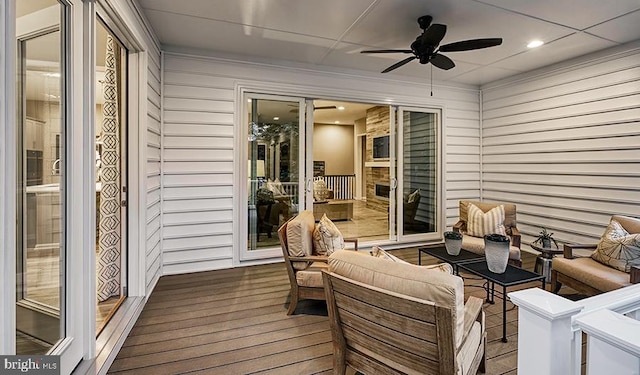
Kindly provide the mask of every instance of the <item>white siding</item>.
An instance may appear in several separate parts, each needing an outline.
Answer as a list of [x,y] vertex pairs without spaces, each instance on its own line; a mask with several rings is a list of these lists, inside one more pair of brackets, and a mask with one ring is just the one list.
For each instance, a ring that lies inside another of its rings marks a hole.
[[303,69],[224,61],[213,58],[190,56],[167,52],[165,56],[163,88],[164,92],[163,165],[163,273],[168,274],[231,267],[239,264],[238,256],[239,236],[234,231],[234,221],[247,214],[234,207],[234,202],[242,202],[238,187],[234,185],[234,171],[238,165],[246,167],[246,162],[235,162],[235,149],[244,140],[236,138],[242,114],[235,112],[239,87],[263,87],[255,92],[287,94],[293,96],[340,99],[383,104],[389,98],[393,103],[418,107],[438,107],[443,109],[446,132],[447,188],[447,223],[455,222],[458,213],[451,210],[460,198],[479,198],[479,97],[476,89],[435,86],[433,97],[429,96],[429,85],[410,82],[394,81],[371,75],[342,74]]
[[149,295],[162,273],[161,266],[161,167],[161,65],[161,53],[155,46],[148,52],[147,87],[147,122],[146,145],[140,145],[146,147],[147,152],[146,169],[146,250],[145,255],[146,275],[145,279],[147,295]]
[[640,52],[634,50],[590,60],[584,59],[572,66],[508,83],[503,83],[492,88],[483,88],[483,169],[482,180],[484,199],[517,203],[518,226],[523,234],[523,242],[529,243],[543,226],[551,230],[559,241],[597,242],[612,214],[640,216]]

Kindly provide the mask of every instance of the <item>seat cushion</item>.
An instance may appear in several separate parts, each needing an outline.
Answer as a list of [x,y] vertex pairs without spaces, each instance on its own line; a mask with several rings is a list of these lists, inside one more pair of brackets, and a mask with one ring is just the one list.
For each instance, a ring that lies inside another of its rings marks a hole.
[[459,367],[458,374],[462,375],[465,374],[469,374],[469,369],[477,352],[482,339],[481,323],[475,321],[472,326],[466,340],[457,355],[457,359]]
[[[463,235],[462,248],[466,250],[477,254],[484,255],[484,238],[474,237],[467,235]],[[509,252],[509,259],[520,260],[521,256],[521,250],[513,245],[510,245]]]
[[383,289],[433,302],[437,305],[451,309],[455,324],[453,328],[456,347],[460,345],[462,341],[464,322],[464,287],[462,278],[447,273],[424,268],[416,265],[394,262],[367,255],[363,252],[345,251],[338,251],[331,255],[328,262],[330,271],[353,280]]
[[[294,218],[288,222],[286,230],[287,240],[287,244],[289,256],[300,257],[311,255],[313,250],[313,233],[315,226],[315,221],[312,211],[306,210],[301,212]],[[293,262],[293,268],[300,270],[305,269],[309,265],[308,262]]]
[[612,218],[609,224],[599,242],[595,251],[591,256],[593,259],[603,264],[629,274],[631,266],[640,266],[640,234],[631,234],[616,220]]
[[584,284],[604,292],[618,289],[625,286],[631,285],[629,274],[604,265],[588,257],[581,258],[567,259],[558,257],[553,259],[552,266],[553,270],[575,279]]
[[322,270],[328,267],[326,263],[322,262],[313,262],[308,268],[296,272],[296,282],[299,286],[304,287],[323,288]]
[[342,234],[333,222],[329,219],[325,212],[316,226],[313,232],[313,244],[316,255],[330,255],[335,251],[344,249],[344,239]]

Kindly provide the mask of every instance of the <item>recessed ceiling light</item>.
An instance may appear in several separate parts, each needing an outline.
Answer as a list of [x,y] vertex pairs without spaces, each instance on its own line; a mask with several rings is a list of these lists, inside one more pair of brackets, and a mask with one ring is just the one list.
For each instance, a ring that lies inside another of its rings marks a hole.
[[44,73],[44,76],[50,77],[57,78],[61,77],[61,74],[57,72],[52,72],[54,73]]
[[247,102],[250,103],[252,102],[252,99],[247,99]]
[[279,117],[274,117],[273,120],[277,120],[276,121],[280,119]]
[[545,43],[542,41],[538,40],[534,40],[530,42],[527,45],[528,48],[535,48],[543,45]]
[[346,108],[344,106],[340,106],[336,108],[339,110],[343,110]]
[[340,124],[340,121],[334,121],[334,124]]

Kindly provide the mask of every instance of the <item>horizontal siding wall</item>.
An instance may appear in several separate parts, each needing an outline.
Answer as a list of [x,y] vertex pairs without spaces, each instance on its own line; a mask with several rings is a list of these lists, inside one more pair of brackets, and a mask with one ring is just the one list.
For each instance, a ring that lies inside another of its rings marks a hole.
[[246,161],[235,162],[235,149],[246,140],[235,138],[240,131],[234,127],[240,120],[242,114],[234,113],[238,87],[257,85],[266,89],[254,91],[265,93],[285,93],[293,96],[342,99],[370,103],[383,103],[386,98],[392,98],[399,103],[412,106],[443,108],[446,126],[447,194],[447,221],[455,222],[458,214],[451,209],[460,197],[479,198],[479,95],[476,89],[434,87],[434,96],[430,97],[427,85],[386,80],[375,77],[333,73],[245,63],[222,61],[217,59],[165,52],[163,91],[164,97],[163,160],[163,273],[168,274],[232,267],[240,264],[238,259],[239,235],[234,232],[234,221],[247,214],[234,207],[234,202],[242,202],[238,187],[233,185],[237,166],[246,168]]
[[483,88],[483,171],[482,178],[484,199],[517,203],[518,226],[523,234],[523,243],[529,243],[543,226],[555,233],[555,238],[564,242],[597,242],[612,214],[640,216],[640,53],[637,49],[590,60],[583,59],[572,67],[491,88]]
[[148,295],[161,275],[161,156],[161,55],[158,49],[154,48],[148,53],[147,90],[147,129],[146,138],[147,160],[146,203],[147,207],[146,224],[146,251],[145,255],[146,263],[146,288]]

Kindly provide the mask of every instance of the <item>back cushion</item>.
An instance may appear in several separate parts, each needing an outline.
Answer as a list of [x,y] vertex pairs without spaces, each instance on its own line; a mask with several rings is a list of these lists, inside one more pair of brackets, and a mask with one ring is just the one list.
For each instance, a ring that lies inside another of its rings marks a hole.
[[502,205],[504,206],[505,214],[504,226],[508,229],[512,227],[516,227],[516,205],[512,204],[492,202],[484,202],[465,200],[459,200],[459,216],[461,221],[468,222],[468,209],[470,204],[474,204],[484,212],[486,212],[497,206]]
[[[315,226],[315,221],[312,211],[304,210],[298,214],[295,218],[288,222],[286,230],[288,249],[289,256],[299,257],[311,255],[313,250],[313,233]],[[293,267],[297,269],[304,269],[308,266],[308,262],[294,262]]]
[[640,233],[640,219],[626,216],[619,215],[615,215],[611,218],[619,222],[624,229],[631,234],[635,234]]
[[454,333],[457,348],[461,343],[464,330],[464,287],[462,278],[443,272],[424,268],[416,265],[389,261],[384,259],[366,255],[366,252],[344,251],[337,251],[328,258],[329,271],[354,280],[383,289],[433,302],[437,305],[451,309],[455,323]]

